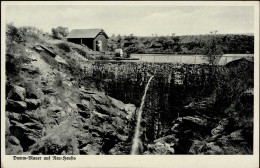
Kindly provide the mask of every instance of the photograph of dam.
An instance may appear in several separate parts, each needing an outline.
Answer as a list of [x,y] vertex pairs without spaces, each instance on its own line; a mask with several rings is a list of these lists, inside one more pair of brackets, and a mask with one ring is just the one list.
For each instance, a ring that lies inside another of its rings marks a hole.
[[255,61],[254,6],[194,6],[118,5],[9,5],[5,7],[4,52],[1,59],[5,67],[5,89],[2,93],[5,99],[5,111],[3,112],[5,125],[3,132],[5,144],[4,149],[6,155],[142,155],[254,155],[254,73]]

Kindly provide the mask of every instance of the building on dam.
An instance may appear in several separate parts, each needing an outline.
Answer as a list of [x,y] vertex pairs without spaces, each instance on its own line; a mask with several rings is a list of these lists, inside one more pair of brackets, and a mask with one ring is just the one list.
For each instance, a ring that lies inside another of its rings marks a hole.
[[89,48],[95,51],[107,51],[107,41],[108,37],[104,30],[102,29],[73,29],[66,38],[69,42],[72,42],[78,44],[85,45]]

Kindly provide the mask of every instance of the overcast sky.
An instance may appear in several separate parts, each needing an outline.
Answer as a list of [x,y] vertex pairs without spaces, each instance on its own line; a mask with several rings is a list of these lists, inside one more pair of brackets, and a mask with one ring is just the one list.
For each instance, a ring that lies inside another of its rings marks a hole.
[[218,30],[219,34],[254,33],[254,11],[253,7],[247,6],[240,7],[240,6],[192,6],[38,6],[19,6],[9,5],[6,9],[6,19],[7,23],[12,22],[17,26],[33,26],[50,33],[52,27],[62,26],[67,27],[71,30],[77,28],[83,29],[86,28],[103,28],[110,37],[113,34],[128,35],[132,33],[139,36],[151,36],[151,34],[164,35],[170,35],[174,33],[178,35],[207,34],[213,30]]

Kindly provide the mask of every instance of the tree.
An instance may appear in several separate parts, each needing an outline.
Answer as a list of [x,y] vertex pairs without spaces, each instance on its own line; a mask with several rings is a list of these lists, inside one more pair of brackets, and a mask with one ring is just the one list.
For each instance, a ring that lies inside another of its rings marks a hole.
[[16,27],[12,24],[14,23],[10,23],[6,25],[6,32],[7,38],[12,39],[10,40],[15,41],[19,43],[22,39],[21,37],[19,28]]
[[203,53],[206,57],[205,57],[211,66],[212,65],[216,65],[223,54],[223,50],[221,45],[219,45],[218,39],[216,37],[217,32],[218,32],[216,29],[215,31],[211,31],[210,34],[211,34],[211,38],[207,44],[206,43],[205,49]]
[[117,37],[117,42],[120,43],[121,43],[122,39],[121,35],[119,33]]
[[59,26],[56,28],[52,28],[52,35],[54,38],[61,39],[65,37],[69,34],[68,28],[67,27],[63,27]]

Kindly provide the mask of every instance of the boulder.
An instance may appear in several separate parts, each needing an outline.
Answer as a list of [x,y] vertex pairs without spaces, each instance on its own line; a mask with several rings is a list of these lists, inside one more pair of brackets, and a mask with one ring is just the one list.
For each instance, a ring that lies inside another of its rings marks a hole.
[[6,117],[5,120],[5,129],[6,133],[9,133],[10,123],[10,121],[8,117]]
[[9,142],[7,142],[6,145],[5,151],[6,155],[18,155],[23,154],[23,149],[21,145],[14,145]]
[[87,94],[97,94],[100,92],[93,90],[86,90],[84,86],[81,86],[79,89],[82,93]]
[[237,140],[241,141],[245,140],[242,133],[243,133],[243,130],[240,129],[240,130],[235,131],[230,134],[230,135],[231,140]]
[[123,102],[108,96],[109,100],[110,99],[112,106],[117,108],[121,110],[124,110],[125,108],[125,104]]
[[91,100],[91,95],[90,94],[86,94],[86,93],[81,91],[79,94],[80,98],[80,99]]
[[224,132],[227,127],[229,126],[231,121],[229,121],[231,120],[227,118],[223,118],[219,123],[216,128],[212,129],[211,134],[214,135],[220,134]]
[[207,119],[199,117],[200,116],[185,116],[187,117],[183,117],[177,118],[177,120],[181,120],[185,121],[183,122],[188,121],[201,126],[207,126],[208,122],[207,123]]
[[108,152],[108,154],[115,155],[120,155],[131,154],[129,153],[131,150],[131,144],[123,142],[119,142],[112,147],[114,148],[111,148]]
[[84,99],[82,100],[81,101],[81,105],[80,103],[76,104],[78,109],[82,111],[90,111],[94,109],[94,106],[92,102]]
[[27,104],[27,109],[29,110],[33,110],[37,109],[40,105],[41,103],[39,99],[25,99],[25,101]]
[[101,92],[94,94],[91,95],[91,97],[94,101],[95,100],[96,103],[99,104],[111,106],[111,103],[107,96],[103,93],[99,93]]
[[133,115],[131,114],[135,113],[136,109],[135,105],[131,104],[125,104],[124,106],[124,110],[128,113],[126,114]]
[[[16,117],[20,117],[15,121],[19,121],[23,123],[32,122],[34,122],[36,120],[32,118],[30,113],[22,113],[24,114],[19,114],[21,115]],[[36,112],[31,112],[34,113]]]
[[213,142],[209,142],[211,143],[207,143],[207,152],[206,150],[205,154],[215,155],[219,155],[224,153],[224,151],[217,145]]
[[94,110],[93,109],[92,114],[96,116],[100,119],[104,121],[110,116],[103,114],[102,114]]
[[224,154],[224,152],[219,146],[214,143],[216,142],[209,142],[209,143],[204,141],[194,140],[192,145],[189,150],[189,153],[192,154],[206,154],[215,155]]
[[59,106],[55,106],[55,105],[51,107],[50,106],[49,111],[50,111],[54,113],[57,113],[61,111],[62,109],[63,108]]
[[55,58],[55,60],[61,64],[69,65],[68,64],[63,58],[62,58],[58,55],[56,55]]
[[103,135],[104,134],[104,130],[101,128],[97,126],[92,125],[90,126],[89,127],[89,131],[91,132],[95,132],[99,134],[99,135]]
[[21,68],[22,72],[23,71],[29,72],[28,73],[33,75],[34,74],[39,74],[40,70],[39,72],[39,68],[36,67],[31,64],[23,64]]
[[43,88],[42,91],[44,94],[50,94],[55,92],[56,91],[52,88],[45,87],[47,88]]
[[154,144],[148,144],[148,149],[145,153],[144,151],[144,154],[154,154],[158,155],[159,153],[159,155],[174,154],[174,150],[173,145],[174,145],[173,143],[169,144],[167,143],[157,142]]
[[11,144],[16,145],[20,145],[20,141],[15,137],[14,136],[10,136],[9,138],[8,136],[8,140]]
[[18,113],[13,113],[15,112],[11,113],[13,112],[9,113],[9,119],[11,120],[20,121],[22,118],[20,114]]
[[24,113],[27,108],[27,106],[26,102],[20,101],[7,100],[6,110],[8,111],[22,113],[23,111]]
[[80,110],[77,112],[84,118],[89,118],[91,113],[91,111],[89,110],[84,111]]
[[[174,124],[171,129],[171,130],[173,133],[177,133],[180,132],[181,126],[180,128],[181,123],[174,123]],[[177,121],[177,120],[176,119],[176,121]]]
[[136,109],[135,105],[131,104],[125,104],[124,107],[125,112],[127,113],[126,118],[126,119],[131,120],[135,114]]
[[32,48],[35,49],[37,51],[44,51],[44,49],[39,45],[37,45]]
[[118,129],[124,129],[124,128],[126,125],[125,121],[119,117],[112,117],[112,125],[114,126]]
[[125,119],[127,115],[124,111],[118,110],[120,109],[110,107],[109,109],[109,113],[113,116],[117,116],[124,119],[124,117]]
[[43,129],[43,125],[41,123],[37,122],[31,122],[27,123],[24,123],[23,125],[30,129],[37,130],[42,130]]
[[108,121],[104,121],[103,123],[102,130],[103,128],[104,132],[108,133],[109,131],[111,133],[112,132],[116,132],[117,130],[117,128],[109,122]]
[[126,141],[127,141],[128,137],[129,136],[124,135],[116,134],[117,139],[123,142]]
[[26,93],[26,89],[22,87],[15,85],[13,87],[12,85],[10,92],[8,94],[8,98],[16,101],[23,101],[25,99]]
[[82,101],[81,99],[81,104],[87,106],[88,108],[88,109],[92,110],[94,107],[93,103],[91,102],[93,101],[89,101],[84,99]]
[[13,121],[13,126],[10,127],[10,134],[14,136],[19,140],[22,147],[23,147],[24,151],[27,151],[31,145],[37,142],[38,141],[37,138],[34,137],[37,136],[37,131],[30,129],[26,126],[18,122]]
[[111,109],[105,105],[100,105],[96,104],[95,107],[96,107],[96,111],[102,114],[109,115],[112,113],[110,111]]
[[167,135],[167,136],[154,140],[154,143],[160,142],[163,143],[169,143],[167,144],[177,143],[177,139],[176,138],[174,135]]
[[40,97],[39,93],[35,90],[31,89],[30,90],[26,90],[26,98],[33,99],[39,99]]
[[97,144],[91,145],[93,144],[89,144],[87,145],[81,149],[80,150],[80,154],[93,155],[101,154],[100,153],[100,149],[101,147]]

